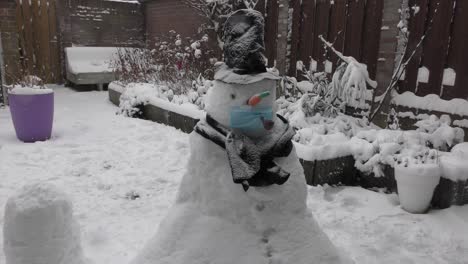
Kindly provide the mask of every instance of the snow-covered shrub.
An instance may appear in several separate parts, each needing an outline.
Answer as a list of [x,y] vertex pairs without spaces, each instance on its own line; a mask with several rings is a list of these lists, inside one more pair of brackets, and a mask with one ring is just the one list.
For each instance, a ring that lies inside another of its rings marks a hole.
[[331,84],[332,86],[332,96],[340,99],[348,106],[355,108],[368,109],[369,105],[366,101],[370,101],[372,98],[372,90],[367,89],[370,87],[374,89],[377,87],[377,83],[369,78],[369,74],[367,70],[367,65],[361,63],[352,57],[345,57],[346,61],[341,64],[334,72]]
[[117,76],[117,80],[124,84],[140,82],[141,83],[152,83],[156,81],[157,77],[157,68],[154,62],[153,53],[152,51],[146,48],[119,48],[115,57],[110,63],[110,64]]
[[167,94],[167,90],[164,87],[146,83],[129,83],[125,88],[120,98],[120,102],[118,114],[130,117],[141,117],[143,113],[142,112],[142,107],[149,102],[151,98],[165,96],[165,91]]
[[174,31],[170,31],[168,35],[162,36],[155,39],[153,53],[154,63],[157,67],[157,80],[166,85],[177,95],[185,94],[192,86],[192,82],[197,79],[200,75],[211,80],[214,74],[213,66],[216,61],[216,52],[210,45],[208,35],[203,33],[197,37],[183,37]]
[[441,150],[446,151],[451,149],[455,145],[464,141],[464,130],[458,127],[451,127],[452,122],[450,116],[446,115],[442,115],[439,119],[436,115],[431,115],[428,119],[424,119],[417,122],[415,125],[418,131],[429,134],[428,141],[431,147]]
[[383,166],[388,165],[393,167],[397,164],[409,162],[413,164],[433,162],[438,151],[445,151],[459,142],[463,142],[464,134],[462,129],[450,127],[447,123],[446,117],[441,121],[432,116],[430,119],[420,123],[418,130],[409,131],[389,130],[388,129],[360,131],[355,137],[361,140],[359,148],[364,148],[368,144],[366,155],[358,155],[355,151],[353,155],[356,160],[356,167],[363,172],[373,173],[377,176],[383,175]]
[[141,106],[145,104],[149,97],[158,97],[176,104],[192,103],[200,109],[204,108],[203,97],[212,83],[204,78],[213,78],[213,65],[216,61],[215,52],[208,44],[208,37],[205,33],[196,38],[184,38],[172,30],[168,35],[156,39],[153,48],[135,49],[121,48],[111,64],[115,70],[119,82],[125,87],[125,91],[121,98],[121,106],[120,113],[129,116],[136,116],[141,115]]

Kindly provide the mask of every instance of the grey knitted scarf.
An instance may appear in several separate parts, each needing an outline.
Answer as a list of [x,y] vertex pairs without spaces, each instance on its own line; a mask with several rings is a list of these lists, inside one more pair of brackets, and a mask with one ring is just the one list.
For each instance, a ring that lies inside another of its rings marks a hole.
[[278,120],[269,134],[258,140],[254,141],[246,136],[224,127],[207,114],[206,120],[200,120],[194,129],[197,133],[226,150],[231,170],[234,183],[242,185],[246,192],[250,186],[258,187],[261,186],[268,186],[274,184],[282,185],[288,180],[290,173],[285,171],[274,162],[274,158],[287,156],[292,152],[293,145],[291,140],[295,134],[294,130],[290,126],[286,119],[278,114]]

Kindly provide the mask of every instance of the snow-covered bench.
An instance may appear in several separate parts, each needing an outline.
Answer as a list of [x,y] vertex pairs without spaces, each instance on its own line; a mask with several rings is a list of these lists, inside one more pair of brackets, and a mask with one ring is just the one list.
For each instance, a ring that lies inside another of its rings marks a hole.
[[65,49],[67,74],[67,80],[74,84],[96,84],[101,91],[103,86],[103,85],[114,81],[116,78],[115,74],[110,66],[111,60],[117,55],[118,47],[70,47]]

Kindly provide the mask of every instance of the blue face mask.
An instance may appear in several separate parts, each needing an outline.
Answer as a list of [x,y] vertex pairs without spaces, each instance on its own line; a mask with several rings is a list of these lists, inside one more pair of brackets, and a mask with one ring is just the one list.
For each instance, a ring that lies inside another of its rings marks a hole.
[[270,130],[273,126],[273,111],[271,107],[253,107],[247,105],[241,106],[232,107],[230,115],[230,127],[234,129],[238,129],[242,131],[253,131]]

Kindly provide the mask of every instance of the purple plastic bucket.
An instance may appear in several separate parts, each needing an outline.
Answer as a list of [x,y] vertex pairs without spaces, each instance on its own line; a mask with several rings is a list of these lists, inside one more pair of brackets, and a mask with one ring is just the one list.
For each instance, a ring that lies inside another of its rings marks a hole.
[[52,130],[54,110],[54,93],[48,93],[46,94],[25,95],[23,94],[9,94],[9,101],[12,118],[16,133],[18,139],[24,142],[30,142],[43,141],[50,139]]

